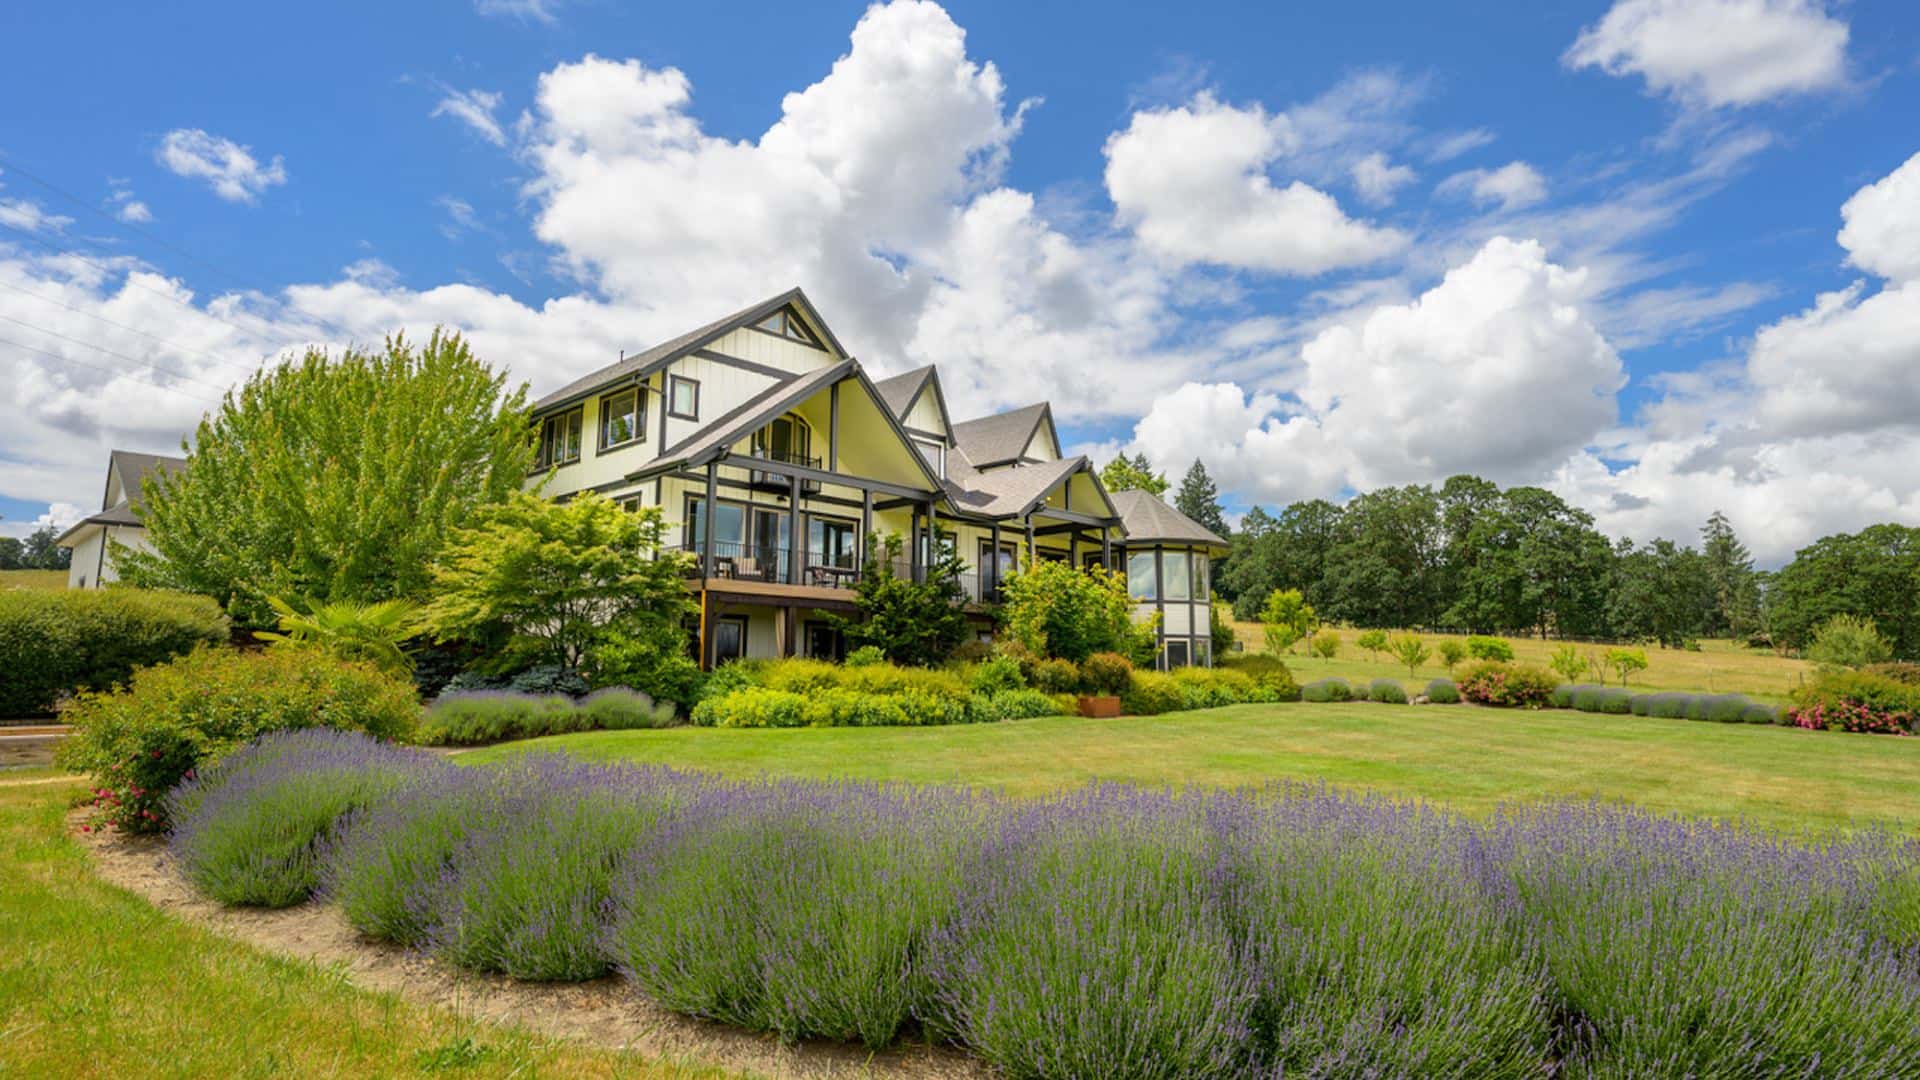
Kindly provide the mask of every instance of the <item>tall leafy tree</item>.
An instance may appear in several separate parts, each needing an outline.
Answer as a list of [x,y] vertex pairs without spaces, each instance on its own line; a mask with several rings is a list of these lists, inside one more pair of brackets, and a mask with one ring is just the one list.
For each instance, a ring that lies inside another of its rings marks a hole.
[[1794,559],[1773,576],[1766,598],[1767,625],[1777,644],[1798,650],[1812,644],[1816,630],[1835,616],[1848,615],[1872,620],[1900,658],[1920,658],[1920,528],[1882,523],[1854,533],[1828,536],[1797,552]]
[[24,548],[22,543],[18,538],[10,537],[0,537],[0,570],[24,569],[22,561]]
[[21,569],[64,570],[70,568],[71,550],[55,545],[58,534],[52,526],[44,526],[29,535],[21,546],[20,559]]
[[1162,496],[1171,485],[1164,475],[1154,471],[1143,452],[1130,457],[1121,453],[1101,469],[1099,476],[1104,487],[1110,492],[1128,490],[1142,490],[1156,496]]
[[375,352],[352,349],[333,359],[317,348],[263,370],[234,391],[197,427],[183,472],[148,480],[142,514],[154,553],[122,552],[122,576],[135,583],[213,595],[243,627],[272,626],[271,596],[314,602],[426,599],[431,567],[452,531],[522,487],[534,457],[523,388],[508,389],[504,377],[476,358],[460,335],[435,332],[421,349],[396,336]]
[[1608,621],[1613,636],[1633,640],[1653,640],[1670,647],[1679,647],[1705,634],[1711,602],[1711,585],[1704,560],[1697,551],[1660,538],[1637,550],[1629,539],[1616,544],[1613,582],[1608,603]]
[[1440,614],[1443,542],[1435,493],[1426,486],[1411,485],[1398,488],[1385,488],[1353,497],[1342,510],[1326,557],[1323,576],[1331,593],[1328,603],[1314,605],[1325,617],[1368,627],[1410,627],[1435,625]]

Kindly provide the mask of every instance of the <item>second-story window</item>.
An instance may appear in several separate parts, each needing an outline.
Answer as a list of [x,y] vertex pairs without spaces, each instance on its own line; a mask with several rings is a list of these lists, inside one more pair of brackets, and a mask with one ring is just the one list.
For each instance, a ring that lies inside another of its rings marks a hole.
[[599,409],[599,445],[602,450],[645,439],[645,397],[637,387],[614,392],[601,398]]
[[754,454],[771,460],[817,467],[817,462],[810,454],[811,429],[804,420],[793,416],[783,416],[772,421],[753,435],[752,448]]
[[581,452],[583,408],[577,406],[569,410],[547,417],[541,424],[537,465],[542,468],[566,464],[578,460]]
[[693,379],[673,374],[669,379],[669,396],[668,403],[669,415],[677,419],[697,420],[699,411],[699,382]]

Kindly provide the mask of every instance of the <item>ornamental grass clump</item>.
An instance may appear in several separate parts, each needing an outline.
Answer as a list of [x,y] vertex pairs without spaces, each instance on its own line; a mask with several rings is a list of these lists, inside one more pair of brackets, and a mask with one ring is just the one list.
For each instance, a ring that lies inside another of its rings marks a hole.
[[964,792],[854,784],[727,784],[705,792],[636,846],[615,894],[607,945],[633,983],[669,1008],[780,1035],[784,1040],[826,1036],[883,1048],[931,1004],[931,983],[925,965],[927,935],[950,918],[977,829],[999,810],[997,802]]
[[432,755],[377,742],[360,733],[310,730],[267,735],[204,771],[192,773],[166,796],[167,816],[173,824],[168,850],[191,882],[205,895],[229,905],[283,907],[305,901],[319,883],[327,842],[342,818],[376,802],[420,772],[435,771],[440,764]]
[[1115,787],[1098,787],[1021,809],[986,836],[968,868],[955,917],[932,937],[930,962],[937,998],[929,1028],[954,1039],[1011,1076],[1166,1078],[1231,1074],[1248,1065],[1260,976],[1246,963],[1247,943],[1231,914],[1231,876],[1223,871],[1221,845],[1208,819],[1213,797],[1165,795]]

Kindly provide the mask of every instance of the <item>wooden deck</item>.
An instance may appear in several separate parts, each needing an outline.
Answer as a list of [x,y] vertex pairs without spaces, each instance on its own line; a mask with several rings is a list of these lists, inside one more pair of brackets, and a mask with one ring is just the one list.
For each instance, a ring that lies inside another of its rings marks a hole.
[[704,591],[717,600],[732,602],[763,603],[776,606],[808,607],[851,611],[855,608],[851,589],[725,577],[706,577],[692,580],[691,587],[698,591]]

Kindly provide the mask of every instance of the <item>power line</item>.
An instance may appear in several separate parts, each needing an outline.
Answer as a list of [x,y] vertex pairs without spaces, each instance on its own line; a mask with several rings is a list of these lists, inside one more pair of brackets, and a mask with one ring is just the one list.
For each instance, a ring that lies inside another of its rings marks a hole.
[[[177,254],[191,262],[224,277],[230,282],[250,291],[262,291],[237,274],[215,264],[156,234],[106,212],[91,202],[19,165],[12,155],[0,151],[0,157],[7,161],[6,168],[59,195],[74,205],[107,221],[112,225],[145,238]],[[297,311],[302,311],[321,326],[339,336],[351,340],[354,335],[345,328],[316,313],[305,311],[289,297],[288,304]]]
[[254,371],[254,367],[226,358],[205,350],[179,344],[133,326],[97,314],[54,298],[45,296],[6,281],[0,281],[0,286],[87,317],[140,335],[176,351],[194,353],[245,372]]
[[63,334],[1,313],[0,320],[13,323],[44,334],[124,360],[130,363],[147,367],[211,388],[224,395],[230,388],[226,385],[211,383],[180,371],[162,366],[149,359],[135,358],[97,344]]
[[217,408],[220,402],[170,386],[139,379],[120,370],[90,363],[0,337],[0,345],[12,346],[25,352],[34,353],[65,363],[83,367],[128,379],[154,389],[170,392]]

